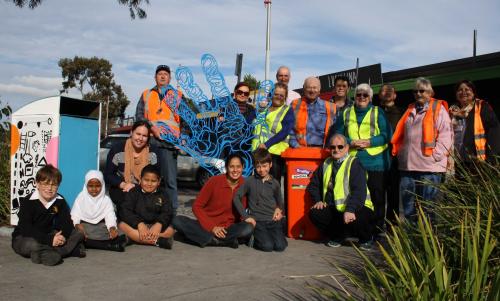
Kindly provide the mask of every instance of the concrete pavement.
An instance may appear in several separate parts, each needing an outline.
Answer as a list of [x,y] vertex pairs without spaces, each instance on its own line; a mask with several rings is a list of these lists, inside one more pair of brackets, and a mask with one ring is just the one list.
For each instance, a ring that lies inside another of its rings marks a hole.
[[[307,285],[339,287],[332,275],[345,285],[346,280],[330,263],[335,262],[355,268],[360,266],[359,259],[352,247],[329,248],[322,244],[308,241],[288,239],[289,247],[282,253],[267,253],[254,250],[243,245],[236,249],[217,247],[200,248],[176,240],[172,250],[166,250],[155,247],[134,245],[128,246],[125,253],[96,250],[87,250],[87,257],[82,259],[72,258],[65,259],[63,264],[53,267],[33,264],[30,259],[23,258],[13,252],[10,246],[10,229],[3,227],[0,232],[0,300],[7,300],[193,300],[305,300],[320,300]],[[189,214],[193,196],[189,193],[179,195],[181,207],[178,213]]]

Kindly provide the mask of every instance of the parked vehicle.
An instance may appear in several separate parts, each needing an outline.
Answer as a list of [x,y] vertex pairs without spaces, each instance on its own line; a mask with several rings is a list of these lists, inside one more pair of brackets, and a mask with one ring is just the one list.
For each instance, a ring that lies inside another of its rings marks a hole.
[[[197,182],[201,188],[211,176],[211,173],[201,166],[198,161],[193,158],[183,151],[180,151],[177,159],[177,181],[186,181]],[[129,134],[110,134],[101,141],[99,153],[99,170],[104,171],[108,154],[113,145],[125,141],[129,136]],[[221,173],[225,173],[224,161],[222,159],[214,158],[203,158],[212,166]]]

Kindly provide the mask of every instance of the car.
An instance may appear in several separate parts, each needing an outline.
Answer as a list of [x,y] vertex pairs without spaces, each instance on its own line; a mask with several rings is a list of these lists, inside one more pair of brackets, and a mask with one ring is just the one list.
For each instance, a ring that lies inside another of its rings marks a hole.
[[[180,150],[177,159],[177,180],[180,181],[196,182],[201,188],[212,175],[209,171],[199,164],[199,162],[184,151]],[[129,138],[129,134],[111,134],[100,141],[99,160],[99,170],[104,171],[109,150],[116,144],[124,141]],[[224,160],[217,158],[202,157],[200,158],[208,163],[207,164],[220,173],[225,173]]]

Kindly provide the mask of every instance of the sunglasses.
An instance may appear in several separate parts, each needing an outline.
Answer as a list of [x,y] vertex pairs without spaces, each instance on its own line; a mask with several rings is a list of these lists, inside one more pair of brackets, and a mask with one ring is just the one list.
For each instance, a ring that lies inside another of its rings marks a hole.
[[342,150],[344,150],[342,149],[346,146],[342,145],[330,145],[330,150],[336,150],[334,149]]
[[279,99],[285,99],[285,95],[279,94],[274,94],[273,97],[275,97]]
[[249,96],[250,94],[250,92],[243,91],[241,90],[236,90],[236,94],[239,95]]
[[369,94],[363,93],[358,93],[357,92],[356,97],[361,98],[368,98],[369,96]]
[[425,93],[427,90],[423,89],[418,89],[420,90],[413,90],[413,93],[416,94],[420,93],[421,94]]

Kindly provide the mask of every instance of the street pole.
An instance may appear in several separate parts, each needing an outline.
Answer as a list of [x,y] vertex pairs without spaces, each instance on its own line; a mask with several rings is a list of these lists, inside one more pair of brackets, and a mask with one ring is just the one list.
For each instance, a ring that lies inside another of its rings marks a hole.
[[107,97],[106,106],[106,112],[105,129],[105,137],[107,137],[108,133],[108,123],[109,107],[109,96]]
[[265,80],[269,79],[270,59],[270,40],[271,20],[271,0],[264,0],[264,3],[266,7],[267,13],[267,19],[266,40],[266,48],[265,67]]

